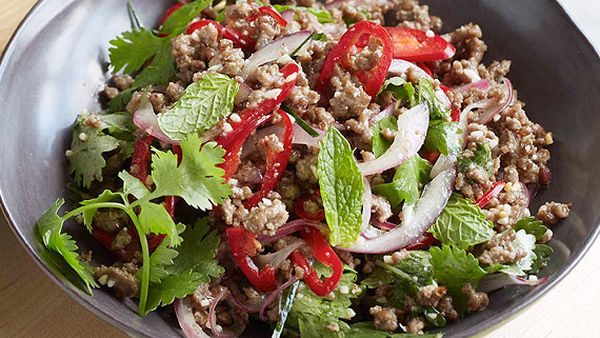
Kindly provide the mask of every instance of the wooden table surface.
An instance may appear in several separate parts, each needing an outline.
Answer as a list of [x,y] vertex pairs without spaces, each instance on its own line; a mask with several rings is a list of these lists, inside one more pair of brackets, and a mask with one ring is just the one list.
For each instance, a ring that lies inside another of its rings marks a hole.
[[[42,273],[18,242],[0,214],[0,337],[126,337],[126,335],[99,319],[67,296]],[[486,337],[584,337],[600,336],[600,319],[597,311],[600,300],[600,292],[597,288],[600,283],[600,271],[598,263],[600,256],[600,243],[596,243],[575,269],[562,281],[540,300],[528,308],[510,321],[490,332],[486,333]],[[20,21],[35,2],[34,0],[1,0],[0,5],[0,52],[4,47],[10,36]],[[594,4],[597,0],[564,0],[565,5],[573,12],[588,31],[594,33],[596,41],[600,42],[600,25],[592,13],[597,13],[598,5]]]

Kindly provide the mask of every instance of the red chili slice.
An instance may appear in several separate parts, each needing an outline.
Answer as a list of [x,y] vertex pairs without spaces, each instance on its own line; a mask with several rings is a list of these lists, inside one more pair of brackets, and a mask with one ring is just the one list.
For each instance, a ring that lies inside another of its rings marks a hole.
[[147,136],[137,140],[134,144],[134,151],[133,151],[130,169],[130,173],[141,181],[145,183],[148,176],[149,170],[149,164],[151,156],[151,151],[150,147],[154,139],[152,136]]
[[485,206],[503,190],[506,184],[506,183],[502,181],[497,181],[492,187],[489,191],[488,191],[478,200],[476,202],[477,205],[482,208]]
[[432,164],[433,164],[436,162],[440,155],[440,153],[436,151],[433,151],[425,150],[423,153],[422,157],[428,161]]
[[419,67],[425,71],[429,76],[433,78],[433,74],[431,70],[426,64],[422,62],[418,62],[417,65]]
[[318,203],[318,197],[312,194],[306,194],[294,200],[294,211],[297,217],[304,219],[316,221],[321,221],[325,219],[324,209],[322,208],[315,212],[307,211],[305,208],[305,202],[311,201],[314,203]]
[[191,24],[186,31],[186,34],[189,35],[207,25],[212,24],[219,31],[219,35],[225,38],[230,40],[237,46],[242,48],[247,45],[236,33],[229,29],[224,27],[219,23],[215,21],[211,20],[207,20],[203,19],[205,20],[200,20]]
[[177,3],[168,8],[162,17],[159,21],[159,26],[162,26],[165,22],[172,14],[185,5],[184,3]]
[[285,27],[288,25],[287,21],[282,17],[280,13],[275,10],[272,6],[263,6],[258,9],[259,13],[265,15],[267,15],[273,18],[280,26]]
[[403,249],[410,250],[421,250],[426,249],[434,245],[438,242],[436,238],[430,233],[426,232],[418,238],[412,243],[403,248]]
[[309,263],[304,255],[301,251],[296,251],[291,254],[290,258],[295,265],[301,268],[304,272],[303,280],[315,294],[321,297],[325,296],[332,292],[337,286],[343,273],[343,266],[340,259],[330,245],[328,241],[321,233],[318,229],[311,227],[307,227],[301,231],[301,237],[305,240],[312,250],[314,256],[318,261],[327,266],[332,270],[332,275],[321,280],[316,272]]
[[257,204],[275,188],[286,168],[292,151],[293,133],[293,125],[288,115],[283,110],[279,109],[278,111],[285,125],[285,130],[281,141],[283,144],[283,150],[280,152],[276,152],[267,146],[266,149],[266,169],[264,174],[263,181],[260,191],[252,195],[244,204],[247,209],[250,209]]
[[393,40],[394,50],[393,54],[394,58],[402,59],[414,62],[429,62],[448,59],[454,56],[456,52],[456,48],[451,44],[438,35],[428,36],[428,34],[420,30],[400,27],[386,27],[387,31],[391,34]]
[[380,60],[374,68],[368,71],[359,70],[352,73],[358,78],[362,84],[366,93],[372,97],[375,97],[383,84],[391,63],[393,55],[393,45],[392,38],[386,29],[376,23],[368,21],[362,21],[351,27],[340,39],[337,45],[331,50],[326,59],[321,70],[320,75],[316,83],[316,89],[324,98],[328,97],[328,88],[336,65],[348,68],[353,47],[364,48],[368,43],[369,38],[373,37],[381,41],[383,48]]

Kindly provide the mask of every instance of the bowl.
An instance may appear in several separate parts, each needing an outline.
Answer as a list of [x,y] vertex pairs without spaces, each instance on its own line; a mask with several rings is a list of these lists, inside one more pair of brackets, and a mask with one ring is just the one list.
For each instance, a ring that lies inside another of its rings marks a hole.
[[[83,109],[98,110],[97,94],[108,77],[108,41],[130,27],[125,0],[41,0],[27,16],[5,50],[0,67],[0,119],[2,126],[0,137],[0,196],[3,210],[12,229],[40,268],[71,297],[108,322],[133,335],[146,337],[179,337],[181,333],[174,319],[154,313],[144,318],[137,316],[133,301],[120,301],[102,289],[95,290],[93,297],[83,293],[61,272],[57,261],[41,249],[34,234],[34,224],[42,212],[59,196],[68,196],[65,153],[70,141],[70,128],[77,114]],[[600,231],[600,177],[597,172],[600,162],[600,132],[596,121],[600,108],[600,60],[595,50],[557,2],[544,0],[521,1],[429,0],[431,12],[443,18],[445,32],[468,22],[480,23],[489,49],[486,62],[496,59],[511,59],[513,66],[510,76],[531,118],[553,132],[555,143],[551,148],[553,156],[550,165],[553,175],[552,185],[535,199],[532,210],[537,210],[540,201],[556,199],[573,203],[571,217],[553,229],[555,256],[545,273],[550,280],[537,288],[513,287],[494,292],[487,310],[472,315],[443,329],[446,337],[471,336],[503,321],[547,292],[576,265]],[[155,23],[170,1],[139,1],[133,1],[144,23]],[[73,224],[64,227],[77,241],[82,250],[99,249],[84,229]],[[264,327],[256,326],[248,336],[269,336]],[[98,255],[94,259],[100,263],[105,257]]]

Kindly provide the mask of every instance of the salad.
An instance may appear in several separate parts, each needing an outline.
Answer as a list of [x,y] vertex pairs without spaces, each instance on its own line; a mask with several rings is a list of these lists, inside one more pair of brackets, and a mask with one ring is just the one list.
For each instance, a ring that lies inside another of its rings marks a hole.
[[[547,202],[533,215],[528,207],[537,190],[550,184],[549,158],[553,135],[529,119],[508,76],[510,60],[481,63],[487,49],[479,26],[471,23],[444,33],[441,20],[416,0],[290,1],[193,1],[173,3],[157,24],[141,21],[130,2],[128,8],[133,27],[110,42],[109,55],[112,76],[100,96],[104,111],[80,113],[74,125],[68,157],[74,210],[61,211],[66,201],[59,199],[44,212],[35,226],[41,243],[69,277],[91,295],[94,288],[109,289],[116,297],[136,300],[140,317],[155,311],[175,314],[185,337],[236,337],[253,321],[262,321],[273,327],[272,337],[385,337],[440,336],[444,326],[487,307],[491,291],[512,285],[534,286],[545,281],[536,275],[546,266],[552,254],[550,226],[569,216],[570,204]],[[71,219],[86,229],[96,242],[95,252],[80,252],[74,239],[61,228]]]

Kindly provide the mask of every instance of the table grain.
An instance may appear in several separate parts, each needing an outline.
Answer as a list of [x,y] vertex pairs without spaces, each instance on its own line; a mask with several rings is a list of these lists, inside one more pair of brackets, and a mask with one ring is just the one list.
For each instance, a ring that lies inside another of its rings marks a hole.
[[[127,337],[124,333],[98,318],[68,297],[42,273],[19,243],[0,214],[0,337]],[[600,292],[597,288],[600,283],[600,271],[598,263],[600,256],[600,243],[597,242],[583,259],[569,275],[539,300],[504,324],[483,335],[491,338],[526,337],[589,337],[598,336],[600,331],[600,319],[598,319],[597,307],[600,302]],[[1,0],[0,5],[0,50],[2,50],[20,21],[34,4],[35,0]],[[600,21],[595,14],[600,8],[596,0],[563,0],[562,2],[600,47]]]

